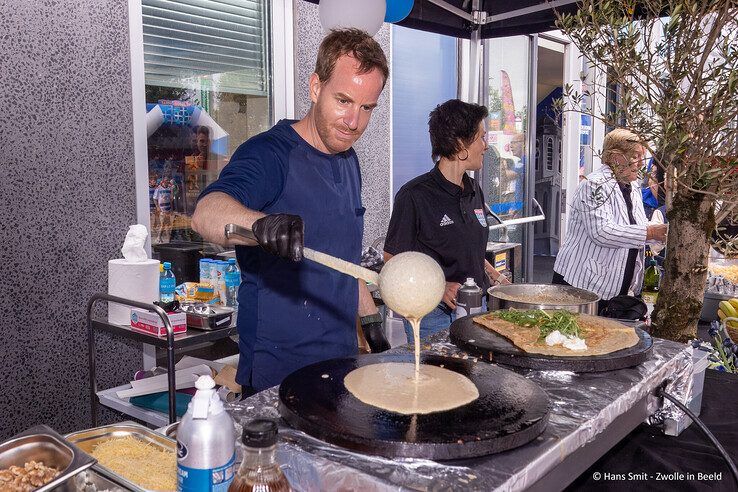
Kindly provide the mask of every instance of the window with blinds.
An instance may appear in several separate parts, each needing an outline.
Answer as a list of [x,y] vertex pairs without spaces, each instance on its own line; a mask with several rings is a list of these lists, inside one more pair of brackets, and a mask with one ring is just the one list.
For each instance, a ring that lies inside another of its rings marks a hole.
[[144,45],[145,79],[147,85],[181,88],[206,88],[213,91],[260,96],[268,96],[268,18],[265,0],[142,0]]

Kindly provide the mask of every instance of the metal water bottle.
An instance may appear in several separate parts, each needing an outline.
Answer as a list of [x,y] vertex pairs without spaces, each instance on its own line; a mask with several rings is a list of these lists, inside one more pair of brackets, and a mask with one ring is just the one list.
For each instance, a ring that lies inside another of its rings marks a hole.
[[221,401],[215,390],[215,383],[209,375],[199,376],[196,385],[197,391],[179,425],[177,431],[177,453],[178,491],[203,491],[226,492],[235,475],[235,429],[233,420],[225,410]]
[[473,278],[467,278],[465,283],[458,290],[456,302],[456,309],[455,313],[457,318],[482,312],[482,290],[475,282]]

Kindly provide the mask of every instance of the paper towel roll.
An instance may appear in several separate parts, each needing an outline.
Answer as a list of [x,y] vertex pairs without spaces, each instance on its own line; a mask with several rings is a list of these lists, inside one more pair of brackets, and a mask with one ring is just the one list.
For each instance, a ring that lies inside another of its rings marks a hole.
[[[135,301],[150,303],[159,299],[159,260],[150,259],[142,262],[129,262],[124,259],[109,260],[108,269],[108,293],[116,296]],[[116,303],[108,303],[108,321],[115,324],[130,325],[130,308]]]

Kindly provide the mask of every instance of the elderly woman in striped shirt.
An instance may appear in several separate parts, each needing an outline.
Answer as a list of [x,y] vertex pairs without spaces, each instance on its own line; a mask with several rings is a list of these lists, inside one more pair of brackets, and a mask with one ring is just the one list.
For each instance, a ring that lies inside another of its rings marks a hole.
[[556,258],[552,283],[570,285],[596,293],[602,298],[598,311],[602,312],[612,298],[619,295],[634,295],[640,293],[644,266],[644,247],[647,242],[664,242],[668,228],[665,224],[649,225],[644,210],[641,192],[636,181],[643,166],[645,151],[640,138],[628,130],[619,128],[608,133],[604,138],[602,158],[604,165],[580,182],[571,205],[567,226],[567,236]]

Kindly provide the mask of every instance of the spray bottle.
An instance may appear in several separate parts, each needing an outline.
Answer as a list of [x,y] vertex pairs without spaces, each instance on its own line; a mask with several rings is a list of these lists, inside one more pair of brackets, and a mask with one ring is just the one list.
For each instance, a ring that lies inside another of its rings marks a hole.
[[177,431],[177,451],[178,491],[203,491],[226,492],[234,476],[235,470],[235,430],[233,420],[223,408],[223,404],[216,392],[214,379],[207,375],[202,375],[196,382],[197,391],[179,425]]

